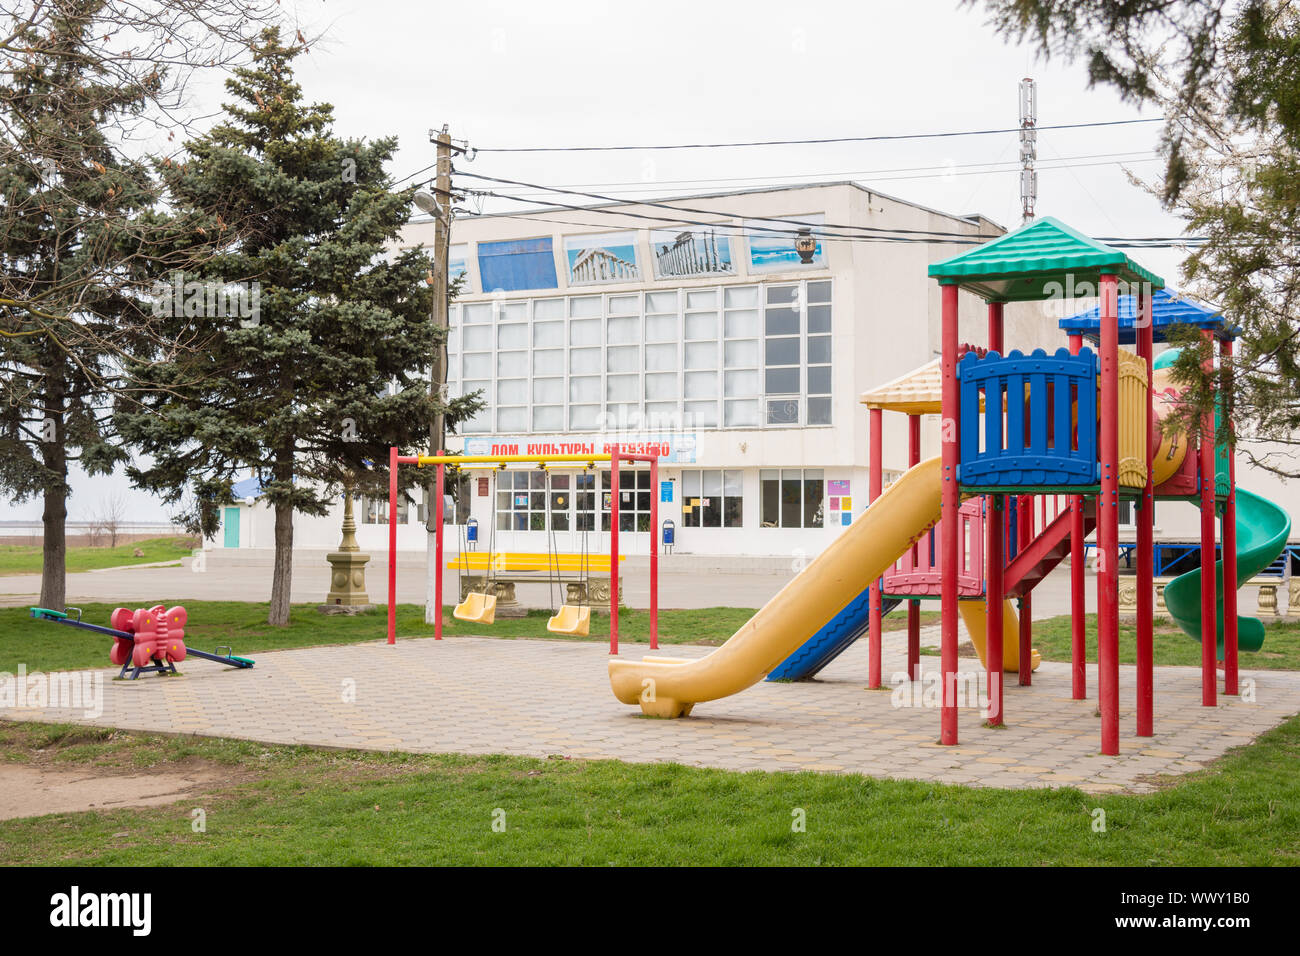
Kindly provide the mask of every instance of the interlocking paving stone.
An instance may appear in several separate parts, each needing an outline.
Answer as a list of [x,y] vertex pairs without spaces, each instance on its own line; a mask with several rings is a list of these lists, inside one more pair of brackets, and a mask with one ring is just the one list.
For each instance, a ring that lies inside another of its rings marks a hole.
[[[1134,733],[1134,668],[1121,667],[1121,755],[1100,755],[1095,668],[1089,668],[1090,700],[1070,699],[1070,665],[1046,661],[1027,689],[1007,680],[1004,728],[986,728],[977,706],[959,708],[959,746],[938,745],[939,711],[931,706],[894,706],[895,694],[866,690],[866,642],[859,642],[840,656],[814,682],[760,684],[727,699],[697,705],[693,717],[675,721],[648,719],[613,699],[606,675],[607,647],[597,643],[457,637],[444,640],[411,639],[258,654],[254,671],[228,671],[206,662],[186,662],[184,679],[115,683],[106,670],[104,710],[98,718],[59,708],[0,712],[11,719],[78,722],[132,729],[236,737],[268,742],[419,752],[499,753],[674,762],[736,770],[816,770],[997,787],[1077,786],[1093,792],[1154,790],[1150,777],[1194,771],[1300,710],[1300,673],[1246,671],[1241,676],[1253,680],[1255,701],[1222,697],[1217,707],[1202,708],[1199,669],[1157,667],[1155,737],[1138,739]],[[882,669],[887,681],[905,671],[905,634],[885,633]],[[711,648],[673,645],[665,656],[702,657]],[[923,674],[937,673],[938,659],[922,657]],[[645,646],[624,646],[625,657],[646,655]],[[959,666],[980,673],[977,660],[961,659]]]

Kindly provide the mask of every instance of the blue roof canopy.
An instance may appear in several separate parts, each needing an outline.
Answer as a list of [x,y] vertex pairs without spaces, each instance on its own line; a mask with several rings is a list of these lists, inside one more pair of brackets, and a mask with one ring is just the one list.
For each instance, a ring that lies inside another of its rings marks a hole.
[[[1156,342],[1166,341],[1166,331],[1177,325],[1191,325],[1199,328],[1212,330],[1218,339],[1233,338],[1239,331],[1226,323],[1222,314],[1167,289],[1158,289],[1152,293],[1153,337]],[[1059,327],[1068,334],[1079,334],[1094,342],[1099,341],[1100,331],[1099,306],[1060,321]],[[1123,294],[1119,299],[1119,344],[1135,344],[1136,296]]]

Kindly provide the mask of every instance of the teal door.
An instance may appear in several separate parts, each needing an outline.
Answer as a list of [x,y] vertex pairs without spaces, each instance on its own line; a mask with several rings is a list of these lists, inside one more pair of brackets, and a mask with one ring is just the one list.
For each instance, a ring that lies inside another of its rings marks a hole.
[[224,511],[224,548],[238,548],[240,543],[240,510],[236,507],[226,507]]

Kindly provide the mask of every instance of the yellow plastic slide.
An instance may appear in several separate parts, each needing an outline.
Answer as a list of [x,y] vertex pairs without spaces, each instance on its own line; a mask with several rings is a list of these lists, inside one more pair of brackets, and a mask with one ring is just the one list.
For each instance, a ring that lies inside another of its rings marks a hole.
[[645,714],[664,717],[688,715],[694,704],[732,695],[758,682],[863,591],[864,583],[877,577],[904,551],[913,538],[940,517],[940,460],[937,456],[910,469],[820,555],[784,587],[724,644],[701,659],[688,661],[653,658],[609,661],[609,676],[615,696],[625,704],[639,704]]
[[[981,598],[959,602],[959,609],[981,663],[987,666],[985,653],[986,631],[986,601]],[[1003,672],[1019,672],[1019,636],[1018,619],[1011,600],[1004,602],[1003,623]],[[1031,670],[1036,670],[1042,661],[1038,651],[1031,650]]]
[[[701,659],[645,658],[640,661],[617,659],[609,661],[609,676],[615,696],[626,705],[639,704],[646,715],[665,717],[686,716],[695,704],[732,695],[759,681],[863,592],[864,583],[879,577],[913,541],[939,519],[941,511],[941,460],[937,456],[915,466],[888,488],[883,495],[825,550],[721,646]],[[1008,671],[1016,668],[1018,641],[1015,612],[1008,606],[1004,631],[1004,666]],[[981,614],[966,619],[983,657],[984,622]],[[983,612],[983,602],[971,600],[969,607]]]

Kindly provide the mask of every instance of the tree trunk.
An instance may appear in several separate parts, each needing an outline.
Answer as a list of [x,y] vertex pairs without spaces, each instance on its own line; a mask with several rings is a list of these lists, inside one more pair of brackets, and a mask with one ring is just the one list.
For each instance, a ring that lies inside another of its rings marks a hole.
[[67,459],[63,419],[64,383],[57,373],[50,373],[46,397],[46,419],[42,424],[42,456],[46,474],[43,489],[44,506],[43,515],[42,577],[40,606],[60,611],[66,606],[66,575]]
[[289,624],[293,539],[293,506],[291,502],[278,502],[275,507],[275,550],[272,589],[268,619],[268,624],[281,626]]

